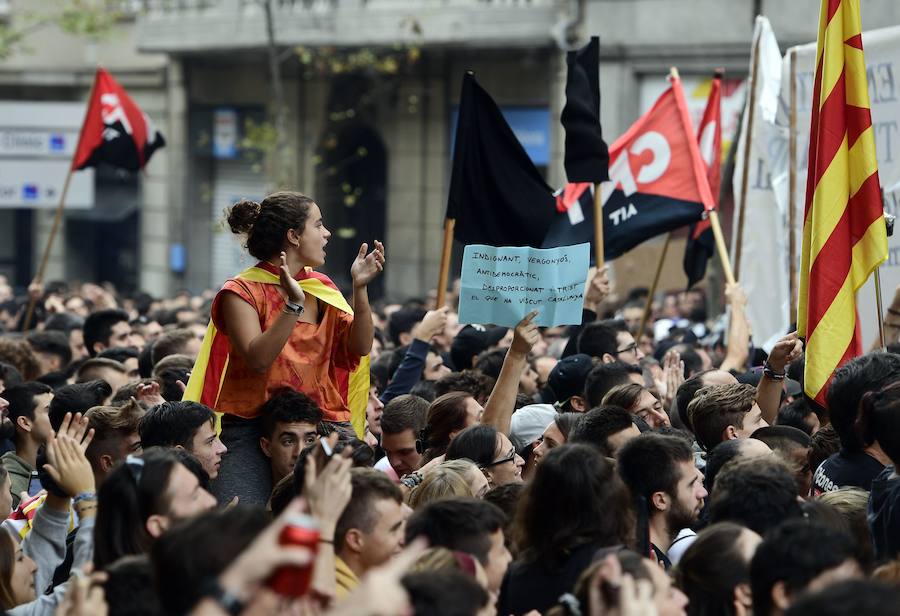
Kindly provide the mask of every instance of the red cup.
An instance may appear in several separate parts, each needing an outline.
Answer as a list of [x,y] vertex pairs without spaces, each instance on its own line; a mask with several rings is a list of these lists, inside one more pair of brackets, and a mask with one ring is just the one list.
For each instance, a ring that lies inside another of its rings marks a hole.
[[[309,564],[301,567],[291,566],[282,567],[275,571],[269,581],[268,586],[274,591],[282,596],[298,598],[303,596],[308,592],[311,581],[314,562],[312,560]],[[279,537],[280,545],[302,546],[307,548],[315,555],[317,551],[320,534],[316,520],[307,514],[297,514],[289,517]]]

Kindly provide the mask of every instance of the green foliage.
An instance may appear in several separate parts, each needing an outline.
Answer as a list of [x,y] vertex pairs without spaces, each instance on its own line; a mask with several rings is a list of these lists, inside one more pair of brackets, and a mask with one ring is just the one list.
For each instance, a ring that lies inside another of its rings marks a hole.
[[116,24],[123,20],[124,14],[121,9],[122,0],[55,0],[41,4],[43,10],[25,10],[26,5],[31,8],[31,2],[20,0],[21,11],[18,6],[12,13],[13,19],[6,23],[0,23],[0,60],[7,58],[17,52],[30,52],[27,39],[30,34],[44,27],[53,26],[70,35],[95,39],[100,39],[109,35]]

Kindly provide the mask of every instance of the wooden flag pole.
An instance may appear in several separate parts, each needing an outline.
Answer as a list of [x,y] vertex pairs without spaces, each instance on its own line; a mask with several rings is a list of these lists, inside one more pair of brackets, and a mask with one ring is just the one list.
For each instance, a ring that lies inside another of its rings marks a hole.
[[[73,172],[70,164],[60,197],[51,228],[36,275],[33,281],[35,283],[42,283],[51,250],[63,216],[65,201]],[[24,317],[22,331],[27,331],[30,327],[38,297],[30,294],[28,306]]]
[[455,219],[448,217],[445,221],[440,268],[435,309],[439,309],[444,306],[446,299],[446,293],[448,282],[453,238],[455,226]]
[[751,72],[748,80],[750,88],[748,96],[748,110],[745,118],[746,124],[746,140],[744,144],[740,207],[738,211],[737,232],[734,239],[735,243],[734,250],[734,271],[740,273],[742,242],[746,203],[749,184],[750,161],[753,137],[752,133],[754,123],[759,55],[759,40],[754,40],[753,54]]
[[729,257],[722,230],[718,211],[714,209],[708,212],[709,218],[714,236],[717,251],[719,255],[726,281],[730,284],[735,284],[736,280]]
[[789,281],[790,301],[790,318],[796,319],[798,298],[796,228],[796,199],[797,165],[796,157],[797,123],[796,50],[791,50],[790,57],[789,115],[789,179],[788,212]]
[[645,331],[648,322],[651,315],[653,298],[656,292],[665,259],[671,239],[671,232],[666,234],[666,238],[660,255],[652,284],[650,288],[641,320],[637,335],[635,339],[638,344]]
[[597,183],[594,186],[594,226],[595,240],[594,244],[595,252],[595,259],[597,270],[600,271],[604,265],[604,244],[603,221],[603,205],[601,199],[601,184]]

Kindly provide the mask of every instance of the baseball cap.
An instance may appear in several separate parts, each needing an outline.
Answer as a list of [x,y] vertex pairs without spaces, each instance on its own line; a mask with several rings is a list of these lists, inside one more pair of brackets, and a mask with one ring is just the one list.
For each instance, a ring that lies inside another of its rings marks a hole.
[[541,436],[546,429],[553,421],[558,411],[551,404],[533,404],[525,406],[514,412],[511,419],[509,437],[517,452],[522,450]]
[[450,354],[454,368],[458,371],[472,368],[472,358],[498,343],[506,334],[509,329],[502,327],[488,327],[476,324],[471,324],[462,328],[452,342]]
[[559,361],[548,376],[548,386],[555,395],[557,402],[563,403],[575,395],[583,395],[585,381],[593,366],[592,358],[585,354],[576,354],[564,358]]

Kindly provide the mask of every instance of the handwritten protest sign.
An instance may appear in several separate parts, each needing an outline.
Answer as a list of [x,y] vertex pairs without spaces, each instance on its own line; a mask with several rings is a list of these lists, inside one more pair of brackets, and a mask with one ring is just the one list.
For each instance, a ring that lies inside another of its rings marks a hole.
[[460,323],[492,324],[510,327],[515,325],[532,310],[540,311],[534,322],[541,326],[551,326],[581,323],[584,291],[589,263],[589,244],[584,244],[548,249],[537,249],[526,247],[495,247],[483,245],[469,245],[465,247],[462,270],[459,313]]

